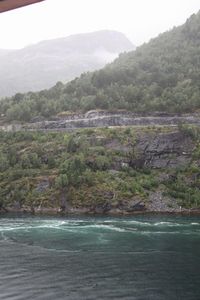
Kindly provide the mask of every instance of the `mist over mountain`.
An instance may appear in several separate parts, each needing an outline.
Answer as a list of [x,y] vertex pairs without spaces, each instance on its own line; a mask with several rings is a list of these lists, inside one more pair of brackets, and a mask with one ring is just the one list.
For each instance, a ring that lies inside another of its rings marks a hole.
[[0,97],[12,95],[19,92],[35,91],[51,87],[53,85],[58,81],[66,82],[74,78],[84,72],[95,70],[100,68],[117,57],[119,53],[135,49],[133,45],[121,32],[105,30],[105,31],[74,35],[67,37],[44,41],[18,50],[6,50],[0,49]]
[[198,112],[200,109],[200,11],[190,17],[183,26],[176,27],[169,31],[159,35],[158,37],[130,52],[121,54],[112,63],[108,64],[103,68],[97,71],[86,73],[66,84],[58,83],[50,89],[41,91],[37,93],[18,94],[10,98],[0,102],[0,112],[5,116],[8,121],[17,120],[29,121],[36,116],[40,116],[48,118],[62,111],[83,112],[95,109],[101,109],[110,111],[122,109],[139,113],[150,113],[156,111],[172,113],[187,113]]

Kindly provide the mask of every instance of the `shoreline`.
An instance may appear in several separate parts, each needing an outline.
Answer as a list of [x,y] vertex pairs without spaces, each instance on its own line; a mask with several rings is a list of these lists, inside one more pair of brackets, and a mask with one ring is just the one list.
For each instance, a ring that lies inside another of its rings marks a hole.
[[17,209],[11,208],[7,208],[5,209],[1,209],[0,212],[0,216],[2,215],[13,214],[18,214],[36,216],[61,216],[59,217],[66,216],[75,216],[79,215],[92,216],[112,216],[110,217],[119,216],[125,216],[146,215],[187,215],[185,216],[194,215],[200,215],[200,209],[194,209],[170,210],[159,211],[147,210],[142,210],[127,212],[129,211],[118,210],[114,210],[106,212],[102,212],[90,211],[91,210],[85,208],[79,209],[74,209],[66,211],[62,211],[61,212],[59,208],[49,208],[37,209],[33,210],[28,208]]

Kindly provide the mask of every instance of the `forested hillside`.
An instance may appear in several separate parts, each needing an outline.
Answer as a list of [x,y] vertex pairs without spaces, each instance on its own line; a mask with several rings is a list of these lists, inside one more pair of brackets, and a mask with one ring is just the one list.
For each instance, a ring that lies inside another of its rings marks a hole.
[[19,120],[28,121],[35,116],[41,115],[47,118],[62,111],[87,111],[93,109],[106,109],[111,110],[124,109],[136,112],[166,111],[167,112],[194,112],[200,108],[200,11],[197,14],[190,17],[185,24],[161,35],[133,51],[133,52],[121,54],[119,58],[104,68],[98,71],[85,74],[65,85],[58,83],[51,89],[42,91],[38,93],[18,94],[1,102],[0,108],[1,114],[5,114],[6,120]]

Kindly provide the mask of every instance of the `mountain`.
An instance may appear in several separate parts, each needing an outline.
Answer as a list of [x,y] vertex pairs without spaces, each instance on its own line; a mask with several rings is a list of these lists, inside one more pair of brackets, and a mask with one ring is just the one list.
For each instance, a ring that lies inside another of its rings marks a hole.
[[106,30],[92,33],[73,35],[68,37],[45,41],[24,48],[19,50],[0,50],[0,96],[7,96],[19,92],[35,91],[50,87],[58,81],[62,81],[66,82],[78,76],[83,72],[98,69],[102,67],[107,63],[112,61],[121,52],[133,50],[134,48],[133,44],[120,32]]
[[200,108],[200,11],[197,14],[190,17],[185,24],[165,33],[136,49],[136,51],[123,54],[112,63],[101,70],[82,77],[70,83],[66,87],[65,92],[73,97],[79,97],[80,90],[80,86],[82,90],[82,97],[90,96],[90,109],[96,108],[111,109],[125,109],[138,112],[155,111],[181,112],[194,111]]
[[27,121],[38,115],[49,117],[63,111],[87,111],[93,109],[101,109],[114,110],[123,109],[135,112],[146,112],[157,111],[173,113],[179,113],[194,112],[200,109],[200,11],[190,17],[185,24],[160,35],[156,38],[138,48],[134,51],[122,54],[113,63],[109,64],[101,70],[84,74],[72,81],[66,84],[57,83],[53,88],[36,93],[19,94],[0,103],[0,112],[6,116],[7,120],[22,120]]

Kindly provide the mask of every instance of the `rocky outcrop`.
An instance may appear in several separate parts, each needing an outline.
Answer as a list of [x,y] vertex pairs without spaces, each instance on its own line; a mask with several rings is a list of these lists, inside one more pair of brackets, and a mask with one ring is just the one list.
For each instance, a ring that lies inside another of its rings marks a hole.
[[1,126],[0,130],[1,129],[5,131],[32,130],[72,130],[78,128],[88,128],[122,126],[151,126],[155,125],[166,126],[173,126],[182,123],[200,125],[200,118],[198,114],[188,115],[165,114],[163,113],[152,113],[151,115],[143,114],[137,114],[129,112],[120,112],[94,111],[90,111],[84,114],[71,114],[61,117],[57,117],[50,121],[49,120],[37,121],[37,119],[33,119],[34,122],[22,125],[18,124],[7,125]]
[[[55,186],[56,178],[59,173],[59,169],[50,169],[46,172],[48,157],[60,153],[62,158],[66,157],[65,152],[70,151],[65,143],[61,142],[57,145],[53,140],[58,135],[59,140],[64,141],[65,133],[49,134],[52,139],[47,145],[52,145],[50,151],[45,151],[40,154],[41,161],[44,165],[36,177],[29,176],[33,193],[27,202],[25,197],[21,205],[17,192],[8,194],[6,199],[9,209],[16,211],[38,213],[47,212],[51,207],[54,212],[62,214],[69,213],[114,214],[128,214],[147,211],[156,212],[177,212],[182,211],[181,205],[187,209],[187,204],[183,201],[189,195],[190,199],[195,199],[195,209],[200,207],[197,202],[199,198],[199,169],[200,159],[196,154],[199,150],[199,141],[196,134],[200,131],[197,127],[162,127],[155,127],[117,128],[113,130],[102,129],[94,130],[79,130],[71,135],[74,142],[80,141],[76,148],[76,152],[68,152],[67,159],[71,159],[75,155],[83,154],[84,163],[89,173],[81,173],[82,177],[80,183],[71,188],[59,189]],[[32,148],[25,144],[19,153],[32,153]],[[7,172],[4,181],[9,186],[11,185],[7,180]],[[90,119],[94,117],[92,112],[87,118]],[[64,162],[60,158],[60,165]],[[39,200],[35,202],[35,195]],[[4,148],[7,152],[7,143]],[[186,184],[187,189],[183,190]],[[4,211],[2,206],[0,211]],[[177,191],[177,182],[179,190]]]
[[98,114],[84,115],[79,118],[74,117],[55,121],[48,121],[40,122],[27,126],[27,128],[44,129],[50,130],[55,129],[59,130],[81,128],[93,128],[97,127],[118,126],[127,126],[132,125],[136,126],[167,125],[177,125],[180,123],[195,124],[200,125],[200,118],[196,116],[176,116],[178,115],[172,116],[138,116],[134,114],[129,113],[115,114],[102,114]]
[[169,197],[167,197],[163,195],[163,191],[159,190],[161,191],[150,192],[148,201],[147,202],[147,206],[146,206],[148,211],[161,212],[166,212],[164,211],[171,212],[179,212],[181,209],[180,205],[178,205],[176,200]]
[[183,167],[189,164],[194,146],[194,144],[191,138],[186,136],[178,131],[173,132],[155,134],[144,134],[138,137],[134,150],[133,156],[130,162],[130,166],[137,168],[145,167],[150,168],[159,168],[157,169],[170,168]]
[[35,191],[39,193],[45,192],[50,186],[50,183],[48,178],[47,177],[45,178],[38,183],[36,188]]

